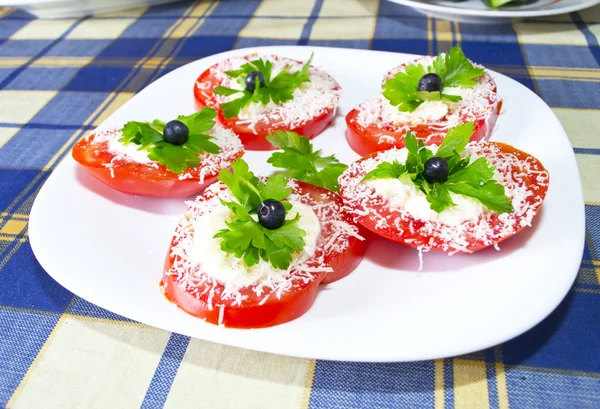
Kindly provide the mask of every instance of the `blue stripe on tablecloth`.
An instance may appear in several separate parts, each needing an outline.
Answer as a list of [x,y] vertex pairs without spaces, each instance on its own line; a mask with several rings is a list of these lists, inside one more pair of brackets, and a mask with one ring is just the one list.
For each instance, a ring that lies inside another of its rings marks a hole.
[[317,361],[314,375],[309,407],[313,409],[365,409],[392,408],[431,409],[434,404],[434,361],[403,363],[361,363],[347,362]]
[[43,48],[28,61],[12,73],[0,83],[0,89],[4,88],[19,74],[25,70],[32,62],[45,55],[53,46],[57,44],[69,34],[83,21],[87,19],[87,17],[85,17],[76,21],[59,37],[55,40],[52,41]]
[[119,315],[100,307],[85,300],[77,296],[75,296],[73,301],[66,312],[73,315],[81,315],[89,317],[101,318],[106,319],[117,321],[137,322],[127,318]]
[[573,151],[577,154],[597,155],[600,155],[600,149],[596,148],[581,148],[573,147]]
[[537,368],[519,367],[507,367],[506,372],[510,409],[531,409],[535,408],[544,409],[598,409],[600,400],[600,376],[593,374],[589,376],[581,374],[549,370],[541,370]]
[[59,320],[60,316],[28,311],[7,310],[0,307],[0,334],[2,341],[0,345],[0,407],[4,407],[16,389],[48,337]]
[[445,390],[444,397],[444,409],[454,409],[454,379],[453,360],[450,358],[442,360],[444,361],[444,386]]
[[[504,363],[508,365],[522,365],[558,369],[564,372],[575,371],[590,373],[600,373],[600,337],[595,336],[600,318],[600,294],[571,291],[566,298],[551,315],[531,330],[520,336],[504,344],[503,349]],[[600,399],[600,388],[597,395]]]
[[486,364],[486,374],[488,390],[490,409],[498,409],[499,402],[498,401],[498,392],[496,376],[496,368],[495,364],[496,360],[494,350],[494,348],[490,348],[484,351],[484,356]]
[[323,4],[323,0],[316,0],[314,4],[309,17],[303,28],[300,38],[297,43],[299,45],[307,45],[310,38],[310,35],[315,22],[318,17]]
[[166,400],[172,384],[188,346],[190,338],[173,332],[170,338],[163,354],[154,374],[141,406],[142,409],[147,409],[162,408]]
[[[2,269],[2,280],[3,284],[0,288],[0,305],[24,309],[34,309],[40,311],[47,311],[51,313],[62,313],[66,308],[72,298],[72,294],[57,283],[44,271],[35,258],[29,243],[21,243],[17,240],[13,240],[5,250],[0,253],[0,261],[16,247],[20,246]],[[23,236],[23,232],[16,239]]]
[[35,123],[28,123],[24,124],[0,122],[0,127],[10,128],[33,129],[58,130],[74,130],[83,129],[90,130],[96,127],[92,125],[79,125],[57,124]]
[[584,20],[578,12],[570,13],[575,24],[583,34],[585,37],[591,52],[594,56],[598,64],[600,64],[600,50],[599,46],[598,41],[594,33],[590,30],[588,26]]

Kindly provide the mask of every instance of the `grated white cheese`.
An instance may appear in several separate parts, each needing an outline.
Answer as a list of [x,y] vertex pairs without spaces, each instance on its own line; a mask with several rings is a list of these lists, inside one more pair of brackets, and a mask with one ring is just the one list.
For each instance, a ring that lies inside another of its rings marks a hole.
[[[447,225],[454,226],[467,221],[475,222],[483,212],[487,210],[480,202],[470,197],[450,192],[450,196],[456,205],[445,209],[439,213],[432,210],[429,203],[427,202],[426,195],[412,183],[405,183],[398,179],[393,179],[376,179],[365,182],[366,185],[374,189],[376,194],[387,200],[389,206],[393,209],[403,209],[408,214],[416,219],[428,221],[438,221]],[[385,157],[387,162],[397,161],[403,164],[406,160],[408,152],[407,148],[389,150],[379,157]],[[437,151],[437,146],[429,146],[433,152]]]
[[[305,239],[307,245],[302,254],[294,256],[294,260],[288,271],[277,271],[270,266],[262,266],[255,269],[238,270],[238,266],[242,266],[241,260],[228,260],[228,255],[215,255],[214,250],[209,250],[209,255],[201,253],[199,246],[213,245],[218,244],[216,240],[209,241],[217,228],[222,225],[209,214],[219,214],[226,218],[231,216],[224,210],[220,200],[231,200],[231,192],[220,183],[216,183],[208,187],[202,195],[192,202],[188,202],[189,208],[181,220],[175,232],[171,255],[174,259],[171,269],[165,273],[174,277],[182,289],[208,305],[209,310],[218,304],[224,305],[224,309],[240,306],[252,295],[260,298],[259,305],[263,304],[273,297],[278,299],[286,292],[296,288],[305,286],[324,273],[333,272],[327,261],[332,257],[345,251],[349,245],[349,238],[354,237],[364,240],[359,234],[356,226],[347,222],[347,217],[343,211],[341,200],[334,194],[329,192],[319,201],[309,192],[305,192],[293,180],[288,184],[294,191],[288,199],[301,215],[299,223],[307,232]],[[220,270],[223,266],[230,271],[226,272]],[[244,278],[240,273],[250,275]],[[215,258],[224,260],[215,262]]]
[[[360,183],[365,174],[375,168],[379,163],[407,155],[396,148],[381,152],[370,158],[354,162],[340,177],[341,192],[348,211],[357,222],[364,221],[374,223],[375,229],[382,229],[391,225],[396,227],[394,237],[398,240],[423,250],[438,249],[452,254],[458,252],[472,252],[472,248],[481,248],[489,246],[514,234],[526,226],[530,226],[533,219],[544,199],[549,182],[549,175],[538,160],[530,156],[525,160],[519,159],[516,154],[503,152],[499,144],[492,143],[470,143],[465,150],[465,154],[470,154],[473,161],[480,157],[485,156],[495,168],[494,178],[504,186],[506,195],[511,199],[514,209],[513,213],[498,214],[484,208],[477,218],[471,218],[459,223],[447,223],[447,220],[423,219],[419,218],[420,214],[412,214],[403,206],[395,207],[390,205],[390,196],[381,193],[370,182]],[[535,184],[531,184],[531,178],[535,178]]]
[[[294,129],[315,118],[331,110],[335,113],[341,93],[341,89],[338,83],[326,73],[311,66],[309,73],[311,81],[300,85],[293,93],[293,99],[276,105],[272,101],[265,105],[253,102],[240,111],[236,122],[241,125],[247,125],[250,130],[257,134],[255,128],[258,123],[270,123],[274,127],[279,128]],[[225,71],[239,69],[241,65],[258,58],[267,59],[273,63],[271,79],[287,66],[293,66],[291,73],[301,69],[305,63],[276,55],[262,56],[254,54],[245,56],[229,58],[210,68],[211,74],[215,76],[221,86],[236,89],[244,89],[236,80],[226,75]],[[231,100],[239,98],[240,94],[235,94],[230,96],[211,95],[207,102],[211,106],[218,108],[222,104]],[[200,89],[204,89],[211,84],[196,83]]]
[[[249,268],[244,265],[242,260],[234,255],[222,251],[220,247],[222,239],[213,237],[221,230],[227,228],[226,223],[234,219],[233,213],[225,206],[221,205],[193,220],[192,227],[195,232],[192,248],[189,253],[189,260],[219,282],[226,283],[236,286],[247,286],[267,279],[271,277],[276,278],[290,274],[293,265],[287,270],[276,269],[268,262],[261,259],[259,263]],[[321,230],[319,220],[311,208],[298,201],[294,201],[292,210],[287,213],[286,218],[293,219],[299,212],[300,218],[296,226],[306,231],[305,246],[301,253],[294,255],[295,264],[306,260],[314,255],[317,241]]]
[[[188,170],[189,171],[178,176],[180,180],[198,178],[199,184],[203,184],[206,177],[214,175],[218,173],[220,169],[229,167],[231,163],[238,157],[243,150],[242,143],[234,132],[217,123],[207,134],[214,138],[212,141],[220,147],[220,152],[217,154],[204,153],[200,155],[200,162],[197,168]],[[138,163],[156,169],[161,169],[161,165],[157,162],[153,161],[148,158],[148,152],[144,150],[138,150],[138,146],[134,144],[129,144],[125,145],[118,140],[122,137],[121,131],[117,129],[109,129],[95,132],[93,134],[92,144],[96,145],[98,150],[107,149],[113,156],[110,162],[102,165],[110,169],[112,178],[114,178],[114,169],[121,164],[128,162]],[[89,141],[90,135],[87,136]]]
[[[461,123],[476,121],[481,121],[485,129],[485,133],[488,137],[493,124],[490,123],[492,115],[498,111],[500,99],[496,92],[496,84],[490,75],[486,73],[478,81],[476,85],[471,88],[454,87],[444,88],[444,93],[461,96],[463,100],[456,102],[426,101],[413,112],[400,112],[396,106],[392,106],[388,100],[381,94],[360,104],[357,108],[358,113],[354,121],[362,127],[375,127],[382,130],[379,139],[379,143],[394,143],[395,139],[388,133],[404,134],[412,128],[418,126],[427,126],[433,133],[427,138],[433,140],[446,134],[449,129]],[[424,57],[413,62],[427,67],[433,64],[433,57]],[[404,71],[406,65],[402,65],[390,71],[385,77],[384,81],[392,77],[397,73]]]

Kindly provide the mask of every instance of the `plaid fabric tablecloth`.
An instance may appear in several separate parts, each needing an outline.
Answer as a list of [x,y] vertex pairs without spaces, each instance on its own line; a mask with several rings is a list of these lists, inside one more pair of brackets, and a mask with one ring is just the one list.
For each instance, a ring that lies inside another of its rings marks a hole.
[[[247,0],[184,2],[168,6],[73,19],[42,21],[20,11],[0,8],[0,296],[0,407],[45,409],[58,408],[222,408],[243,409],[294,408],[500,408],[600,408],[600,159],[600,46],[600,7],[557,17],[497,25],[460,24],[429,18],[407,8],[383,0]],[[499,347],[456,358],[422,362],[382,364],[319,361],[278,356],[228,347],[173,334],[118,317],[71,294],[51,279],[35,260],[27,238],[28,215],[39,188],[77,140],[145,86],[171,70],[193,60],[233,48],[262,45],[291,44],[363,48],[431,55],[448,49],[458,42],[470,58],[513,78],[532,89],[551,106],[566,128],[577,156],[584,187],[587,220],[586,247],[577,282],[557,310],[533,330]]]

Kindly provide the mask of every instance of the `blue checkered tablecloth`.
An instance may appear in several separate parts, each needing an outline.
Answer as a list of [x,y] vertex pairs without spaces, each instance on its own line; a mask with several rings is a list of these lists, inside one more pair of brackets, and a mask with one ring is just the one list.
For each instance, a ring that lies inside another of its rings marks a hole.
[[[458,24],[426,17],[410,9],[382,0],[226,0],[186,2],[75,19],[39,20],[24,12],[0,8],[0,282],[0,408],[86,408],[273,408],[437,408],[514,408],[600,408],[600,183],[600,66],[600,7],[557,17],[495,25]],[[174,334],[126,320],[89,303],[65,290],[48,276],[34,258],[28,240],[27,219],[38,190],[73,144],[132,96],[160,76],[190,61],[234,48],[284,44],[363,48],[421,54],[435,54],[459,43],[470,58],[519,81],[540,95],[553,109],[569,134],[582,176],[586,205],[587,227],[585,252],[576,283],[556,312],[532,330],[503,345],[466,356],[424,362],[383,364],[318,361],[285,357],[232,348]]]

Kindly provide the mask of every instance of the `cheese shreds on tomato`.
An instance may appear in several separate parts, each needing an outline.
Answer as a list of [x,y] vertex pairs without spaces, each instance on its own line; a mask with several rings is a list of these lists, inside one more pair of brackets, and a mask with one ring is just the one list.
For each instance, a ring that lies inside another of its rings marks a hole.
[[[309,71],[310,81],[302,84],[294,90],[292,100],[276,104],[271,101],[267,104],[252,102],[242,109],[236,119],[237,124],[246,126],[256,134],[256,124],[261,123],[268,123],[273,127],[279,129],[292,129],[297,128],[314,119],[331,111],[335,112],[341,93],[340,85],[328,74],[316,68],[311,66]],[[210,68],[210,74],[215,78],[219,85],[223,87],[242,90],[243,86],[238,83],[237,79],[229,77],[225,72],[238,69],[246,62],[262,58],[273,63],[271,79],[288,66],[292,66],[291,73],[300,70],[305,63],[276,55],[250,55],[241,57],[232,57],[217,64]],[[196,85],[200,93],[205,97],[207,105],[219,109],[223,103],[239,98],[241,94],[222,96],[213,94],[214,84],[210,82],[204,82],[198,81]]]
[[[340,177],[340,191],[348,211],[356,221],[376,233],[389,239],[415,247],[422,251],[439,250],[452,254],[459,252],[470,253],[495,244],[515,234],[526,226],[530,226],[545,197],[549,182],[549,174],[538,160],[532,156],[502,143],[472,143],[465,148],[465,155],[470,153],[472,160],[483,156],[496,168],[494,178],[504,186],[506,195],[510,198],[514,209],[512,213],[499,214],[488,210],[483,205],[477,206],[472,203],[472,198],[464,197],[454,202],[460,204],[466,201],[466,205],[472,207],[463,212],[459,210],[449,210],[459,212],[445,219],[442,213],[436,217],[430,217],[429,209],[407,209],[402,200],[394,202],[394,190],[380,186],[374,181],[361,182],[365,175],[382,162],[389,162],[406,157],[404,150],[395,149],[374,153],[352,164]],[[398,195],[407,195],[400,187],[395,186]],[[430,205],[425,200],[415,202],[425,207]],[[456,194],[453,199],[461,196]]]
[[[400,112],[397,106],[391,105],[390,101],[381,94],[360,104],[347,115],[346,119],[348,126],[348,140],[352,148],[362,155],[395,147],[400,148],[404,147],[404,137],[409,130],[427,145],[435,144],[439,145],[444,138],[448,130],[461,123],[474,122],[476,129],[471,141],[487,139],[491,134],[501,107],[501,100],[497,93],[496,83],[487,72],[477,79],[477,84],[472,87],[448,87],[443,89],[443,93],[460,96],[462,100],[457,102],[425,101],[414,112]],[[425,67],[432,66],[434,58],[428,56],[416,60],[411,63]],[[404,72],[406,63],[389,71],[384,78],[384,82],[399,72]],[[476,67],[482,67],[477,64],[472,64]]]
[[[218,154],[203,153],[199,156],[200,162],[197,167],[178,175],[178,179],[183,180],[198,177],[198,184],[203,184],[206,177],[213,176],[218,173],[221,169],[230,167],[231,162],[241,155],[243,147],[238,137],[230,130],[216,123],[215,126],[205,133],[215,138],[211,141],[219,146],[220,150]],[[114,177],[114,168],[125,163],[135,163],[158,169],[165,167],[159,163],[148,159],[149,151],[138,149],[139,145],[131,143],[125,145],[118,140],[122,137],[121,131],[116,129],[109,129],[96,132],[87,138],[99,153],[104,150],[112,158],[104,166],[112,171],[112,177]]]
[[[241,259],[220,250],[221,239],[212,237],[234,216],[221,202],[233,199],[230,192],[222,183],[215,183],[193,202],[188,202],[189,208],[179,223],[172,241],[165,268],[162,285],[166,295],[182,309],[211,323],[240,328],[252,328],[270,326],[291,320],[303,314],[310,306],[316,295],[316,288],[330,274],[339,274],[338,268],[348,269],[343,274],[348,274],[357,264],[364,250],[349,255],[363,240],[358,228],[343,211],[343,205],[340,198],[332,192],[297,181],[292,181],[287,185],[293,189],[288,199],[293,206],[286,218],[294,218],[297,211],[301,216],[297,226],[306,231],[305,248],[293,256],[293,261],[287,270],[281,270],[262,260],[257,265],[247,268]],[[343,254],[356,258],[351,264],[335,261]]]

